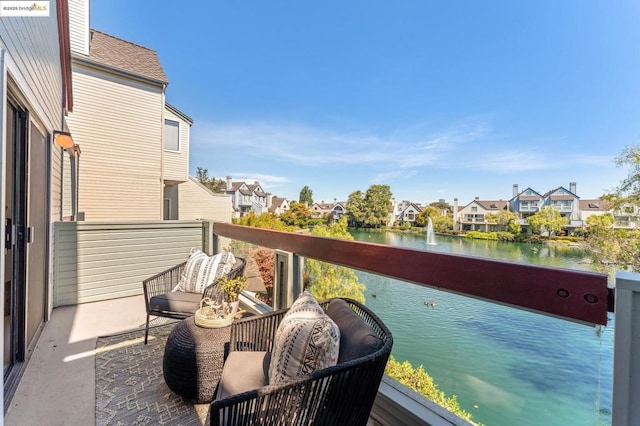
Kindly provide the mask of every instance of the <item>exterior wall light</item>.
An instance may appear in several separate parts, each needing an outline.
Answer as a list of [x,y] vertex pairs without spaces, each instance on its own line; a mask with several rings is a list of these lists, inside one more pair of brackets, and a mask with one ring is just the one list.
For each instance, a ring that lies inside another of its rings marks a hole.
[[69,132],[54,131],[53,136],[55,144],[64,149],[68,149],[73,148],[75,144],[71,135]]

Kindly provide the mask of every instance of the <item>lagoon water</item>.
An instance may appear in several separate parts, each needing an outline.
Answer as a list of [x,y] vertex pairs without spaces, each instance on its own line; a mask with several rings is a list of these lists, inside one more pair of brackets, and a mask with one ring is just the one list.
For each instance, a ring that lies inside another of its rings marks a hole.
[[[447,396],[456,395],[461,407],[473,415],[474,421],[489,425],[609,425],[610,421],[613,356],[613,322],[610,318],[609,327],[600,329],[460,296],[358,271],[360,282],[366,285],[366,304],[384,320],[394,335],[393,354],[398,361],[409,360],[415,368],[421,364]],[[506,243],[437,236],[437,245],[427,245],[424,235],[351,231],[356,240],[394,245],[422,250],[436,251],[583,270],[592,270],[588,254],[584,250],[567,247],[533,246],[528,244]],[[435,307],[424,304],[435,300]]]

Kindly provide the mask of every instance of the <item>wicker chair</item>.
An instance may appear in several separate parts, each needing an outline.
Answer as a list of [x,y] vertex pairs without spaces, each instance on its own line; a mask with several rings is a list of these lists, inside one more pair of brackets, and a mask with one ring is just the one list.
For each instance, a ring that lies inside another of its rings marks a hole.
[[[150,315],[154,316],[178,319],[184,319],[192,316],[199,307],[200,302],[203,297],[211,297],[216,289],[213,284],[208,286],[203,293],[193,293],[177,291],[173,292],[172,290],[179,282],[186,264],[186,261],[180,264],[153,276],[143,281],[143,285],[145,300],[145,305],[147,313],[145,335],[145,343],[147,345]],[[231,270],[227,275],[228,278],[232,279],[243,275],[246,262],[243,258],[237,257]]]
[[[359,324],[336,321],[341,333],[340,354],[337,365],[318,370],[306,377],[274,385],[268,385],[266,376],[264,386],[228,396],[224,388],[225,382],[235,385],[234,374],[245,375],[257,370],[258,374],[267,373],[276,330],[287,310],[282,310],[257,317],[248,318],[236,321],[231,326],[230,351],[226,358],[221,380],[217,392],[217,399],[210,406],[210,425],[366,425],[376,396],[393,343],[392,334],[374,313],[358,302],[348,299],[341,299],[348,303],[342,311],[351,309],[357,316],[351,315],[379,342],[367,355],[353,355],[359,351],[350,349],[343,339],[351,339],[349,329],[362,329]],[[234,359],[253,358],[254,362],[233,361],[233,351],[247,351],[245,355],[240,354]],[[327,309],[331,300],[319,303],[330,317],[332,308]],[[225,374],[230,374],[231,380],[225,379]],[[267,352],[264,356],[253,355]],[[344,354],[346,361],[341,361]]]

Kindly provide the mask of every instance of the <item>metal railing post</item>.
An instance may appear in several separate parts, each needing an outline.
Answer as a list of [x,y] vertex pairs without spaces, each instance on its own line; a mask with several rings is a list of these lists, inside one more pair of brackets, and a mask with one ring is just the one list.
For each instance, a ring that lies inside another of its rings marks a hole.
[[633,424],[640,419],[640,404],[636,403],[640,400],[640,274],[625,272],[617,272],[616,279],[614,349],[612,416],[612,426],[620,426]]
[[278,250],[274,250],[275,261],[274,262],[274,273],[273,302],[275,310],[287,308],[292,305],[298,295],[302,292],[303,284],[303,262],[304,258],[287,251]]

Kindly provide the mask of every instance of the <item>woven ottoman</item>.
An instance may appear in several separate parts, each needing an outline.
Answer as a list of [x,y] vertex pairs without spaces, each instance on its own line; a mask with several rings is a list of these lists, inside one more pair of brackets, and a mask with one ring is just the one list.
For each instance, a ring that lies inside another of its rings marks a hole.
[[163,361],[163,373],[166,384],[174,392],[196,403],[208,403],[214,400],[214,394],[220,378],[226,352],[228,348],[230,335],[230,326],[212,329],[199,327],[195,324],[194,317],[189,317],[176,325],[170,334],[166,343]]

